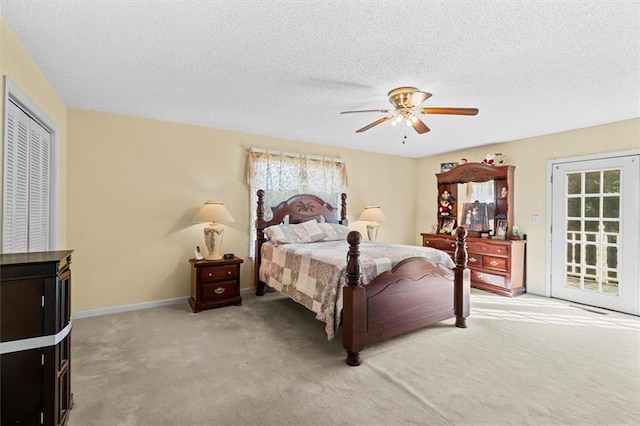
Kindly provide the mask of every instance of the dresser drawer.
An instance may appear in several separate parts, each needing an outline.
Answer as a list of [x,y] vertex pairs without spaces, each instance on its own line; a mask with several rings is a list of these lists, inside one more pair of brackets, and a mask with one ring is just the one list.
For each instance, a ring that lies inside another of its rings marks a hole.
[[475,268],[480,267],[483,265],[483,256],[476,254],[469,253],[467,261],[468,265],[467,266],[471,268]]
[[232,280],[238,278],[238,271],[239,269],[237,265],[223,265],[221,266],[217,266],[205,267],[199,268],[199,276],[200,282],[204,283],[209,282],[215,282],[219,281]]
[[203,302],[220,299],[224,299],[232,297],[238,296],[238,286],[236,282],[230,281],[232,282],[222,282],[216,283],[202,284],[202,300]]
[[483,267],[505,271],[507,270],[507,258],[503,258],[487,256],[483,256],[482,263]]
[[455,243],[454,241],[442,238],[423,238],[423,246],[451,252],[451,251],[455,251]]
[[481,242],[468,242],[468,251],[471,255],[471,253],[485,254],[497,256],[502,256],[509,257],[509,245],[500,245],[492,244]]
[[507,277],[505,276],[497,275],[484,272],[479,272],[471,269],[471,280],[480,283],[482,283],[500,287],[505,288],[507,287]]

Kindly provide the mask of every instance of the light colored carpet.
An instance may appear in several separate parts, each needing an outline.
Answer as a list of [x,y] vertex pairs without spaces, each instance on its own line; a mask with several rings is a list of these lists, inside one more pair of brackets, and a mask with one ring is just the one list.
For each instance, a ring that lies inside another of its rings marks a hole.
[[75,320],[72,337],[72,390],[76,402],[70,416],[69,426],[104,425],[496,425],[518,424],[541,425],[636,425],[640,417],[640,318],[606,311],[586,309],[567,302],[527,295],[512,299],[473,290],[472,311],[467,330],[455,328],[452,320],[365,348],[361,367],[347,367],[340,332],[334,341],[327,341],[322,325],[310,312],[279,294],[270,293],[263,297],[245,295],[243,307],[231,306],[193,314],[186,304]]

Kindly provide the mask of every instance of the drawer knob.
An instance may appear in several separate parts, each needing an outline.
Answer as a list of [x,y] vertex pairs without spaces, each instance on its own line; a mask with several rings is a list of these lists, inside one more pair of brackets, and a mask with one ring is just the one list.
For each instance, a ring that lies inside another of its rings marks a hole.
[[227,274],[230,275],[231,275],[231,271],[228,271]]
[[468,259],[470,263],[471,262],[474,263],[475,261],[476,263],[477,259],[472,257]]
[[211,271],[208,275],[210,278],[212,275]]
[[483,274],[478,274],[478,278],[483,279],[485,279],[485,275]]
[[214,290],[214,292],[217,294],[221,294],[225,292],[225,288],[219,287]]
[[498,262],[494,260],[495,261],[491,261],[490,263],[493,267],[494,266],[498,265]]

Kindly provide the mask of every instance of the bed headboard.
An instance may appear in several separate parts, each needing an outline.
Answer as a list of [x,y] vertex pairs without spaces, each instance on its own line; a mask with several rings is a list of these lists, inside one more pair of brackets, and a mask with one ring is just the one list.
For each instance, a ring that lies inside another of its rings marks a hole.
[[288,199],[271,208],[273,215],[272,219],[268,221],[264,221],[264,190],[258,190],[257,215],[256,227],[258,231],[262,230],[269,226],[282,223],[288,217],[288,223],[293,224],[315,219],[321,222],[338,223],[347,225],[346,212],[346,194],[341,194],[341,202],[340,217],[338,218],[336,212],[337,209],[317,196],[309,194],[301,194],[295,195]]
[[266,240],[263,232],[265,228],[282,223],[287,217],[290,224],[299,223],[315,219],[321,222],[337,223],[347,226],[349,221],[346,218],[347,211],[346,202],[347,197],[345,193],[341,193],[341,204],[339,217],[337,214],[337,209],[317,196],[309,194],[303,194],[295,195],[288,199],[271,208],[273,215],[271,220],[265,222],[264,215],[264,190],[261,189],[257,191],[256,229],[255,256],[254,282],[258,288],[258,273],[261,257],[261,246]]

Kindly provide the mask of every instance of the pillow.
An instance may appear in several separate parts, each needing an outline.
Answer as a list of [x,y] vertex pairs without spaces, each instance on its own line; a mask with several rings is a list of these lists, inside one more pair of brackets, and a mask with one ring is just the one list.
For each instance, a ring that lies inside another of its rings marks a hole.
[[320,224],[315,220],[296,224],[283,224],[271,226],[265,229],[264,231],[270,241],[276,244],[303,243],[307,243],[319,241],[325,239],[327,236],[325,232],[318,226]]
[[327,236],[322,240],[325,241],[346,240],[349,233],[352,230],[346,226],[334,223],[318,223],[320,228]]

